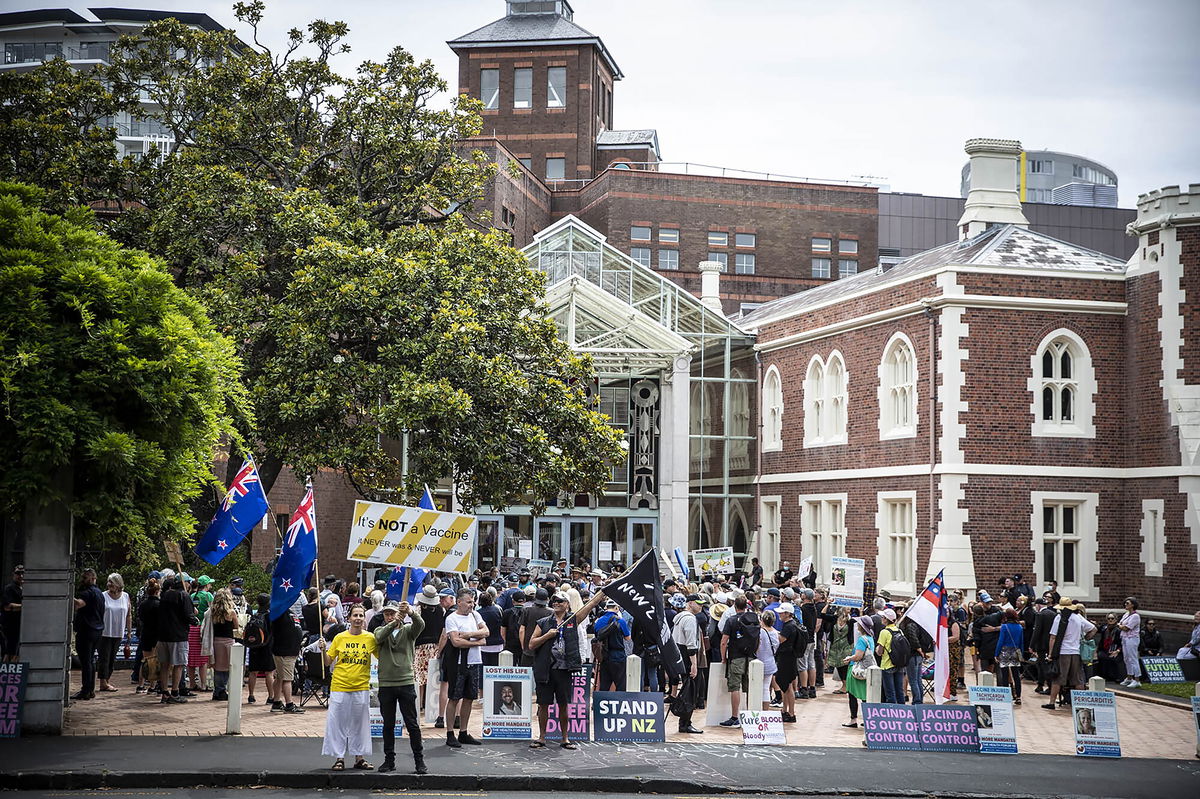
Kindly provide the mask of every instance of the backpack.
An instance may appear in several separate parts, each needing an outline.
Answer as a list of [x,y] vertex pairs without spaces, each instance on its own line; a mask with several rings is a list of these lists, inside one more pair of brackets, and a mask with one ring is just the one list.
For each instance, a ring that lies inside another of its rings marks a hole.
[[262,614],[256,614],[251,617],[246,626],[243,635],[243,642],[247,649],[259,649],[268,645],[269,641],[268,632]]
[[907,665],[912,655],[912,651],[910,643],[905,635],[897,630],[891,630],[891,641],[888,652],[893,668],[903,667]]
[[623,633],[617,620],[613,619],[605,627],[597,637],[602,641],[608,660],[616,662],[626,660],[626,652]]
[[736,657],[756,657],[761,629],[757,615],[749,611],[737,615],[730,631],[731,638],[730,647]]

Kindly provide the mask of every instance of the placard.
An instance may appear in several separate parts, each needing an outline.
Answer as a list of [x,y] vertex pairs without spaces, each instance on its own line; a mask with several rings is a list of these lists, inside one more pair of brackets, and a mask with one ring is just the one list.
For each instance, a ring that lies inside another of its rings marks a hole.
[[592,696],[595,719],[594,741],[625,742],[654,742],[665,743],[665,723],[664,694],[652,692],[597,692]]
[[22,713],[29,670],[29,663],[25,662],[10,663],[0,663],[0,737],[20,737]]
[[1191,699],[1191,704],[1197,737],[1197,754],[1200,755],[1200,696],[1193,696]]
[[483,704],[482,735],[484,739],[532,739],[532,716],[534,700],[534,685],[532,667],[500,666],[483,666]]
[[1087,691],[1071,690],[1071,710],[1073,718],[1077,755],[1095,757],[1121,757],[1117,719],[1115,694],[1105,691]]
[[[378,660],[372,657],[371,661],[369,681],[370,690],[369,697],[369,714],[370,732],[372,738],[383,738],[383,720],[378,693],[379,688],[378,671]],[[404,726],[401,716],[397,708],[397,719],[394,732],[394,738],[401,738]]]
[[831,557],[831,566],[829,599],[831,604],[840,607],[859,608],[863,607],[863,592],[865,563],[863,559],[840,557]]
[[503,574],[507,574],[518,573],[527,567],[528,561],[524,558],[509,556],[505,556],[501,558],[500,569]]
[[868,748],[952,752],[979,752],[980,746],[974,706],[872,704],[863,704],[863,719]]
[[[1141,657],[1141,663],[1150,683],[1154,684],[1187,682],[1178,660],[1174,657],[1166,657],[1156,656],[1154,657]],[[1130,675],[1137,679],[1140,675]]]
[[787,745],[786,737],[783,725],[781,711],[768,711],[753,710],[749,711],[740,711],[738,717],[745,744],[766,745]]
[[553,561],[542,559],[532,559],[528,561],[528,568],[532,577],[535,581],[540,578],[548,574],[553,568]]
[[477,519],[472,516],[372,502],[356,501],[349,538],[347,560],[374,563],[383,563],[465,574],[470,572],[473,546],[477,531]]
[[[567,705],[568,721],[568,730],[571,740],[582,741],[590,739],[590,705],[592,678],[592,663],[586,663],[581,671],[572,675],[572,685],[571,702]],[[558,714],[558,704],[550,704],[546,735],[546,739],[561,739]]]
[[969,703],[976,707],[976,722],[981,752],[993,754],[1018,754],[1015,731],[1015,721],[1010,687],[968,686]]
[[734,559],[732,547],[715,548],[692,550],[691,554],[692,566],[698,576],[702,577],[707,574],[734,574]]
[[528,539],[523,539],[518,542],[518,557],[527,560],[532,559],[532,540]]

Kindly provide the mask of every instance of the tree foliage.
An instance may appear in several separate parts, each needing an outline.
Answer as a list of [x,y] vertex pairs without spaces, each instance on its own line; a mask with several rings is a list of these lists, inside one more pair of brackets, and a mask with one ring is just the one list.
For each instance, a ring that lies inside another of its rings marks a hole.
[[[193,526],[187,501],[212,481],[212,459],[219,436],[233,432],[226,413],[246,406],[232,343],[215,331],[199,302],[174,285],[166,266],[144,253],[122,247],[95,231],[90,212],[78,209],[62,217],[39,210],[45,194],[30,186],[0,182],[0,441],[4,442],[6,465],[0,472],[0,511],[17,514],[30,502],[66,501],[97,543],[127,546],[131,561],[149,559],[159,536],[176,537]],[[64,469],[70,473],[70,495],[57,494]]]

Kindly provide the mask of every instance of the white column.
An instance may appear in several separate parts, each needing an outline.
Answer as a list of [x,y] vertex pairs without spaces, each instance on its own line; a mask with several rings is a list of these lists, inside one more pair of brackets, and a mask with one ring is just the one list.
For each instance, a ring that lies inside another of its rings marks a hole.
[[[640,656],[633,654],[627,656],[625,669],[626,675],[626,690],[632,692],[640,692],[642,685],[642,660]],[[599,663],[595,668],[599,669]]]
[[499,666],[508,667],[513,667],[513,653],[508,650],[504,650],[499,653],[498,664]]
[[982,671],[977,676],[979,685],[987,687],[996,687],[996,677],[994,673],[989,671]]
[[228,695],[227,706],[226,734],[236,735],[241,733],[240,726],[242,689],[245,659],[245,646],[235,642],[231,649],[227,691]]
[[690,404],[690,377],[691,355],[681,355],[674,359],[672,372],[663,376],[661,387],[658,485],[659,503],[659,535],[660,549],[668,554],[676,547],[688,548],[687,522],[688,518]]
[[868,669],[867,681],[867,697],[866,702],[879,704],[882,700],[882,669],[878,666],[873,666]]
[[764,671],[764,665],[761,660],[754,658],[749,662],[749,688],[747,696],[743,704],[742,710],[758,710],[762,708],[763,687],[765,682]]

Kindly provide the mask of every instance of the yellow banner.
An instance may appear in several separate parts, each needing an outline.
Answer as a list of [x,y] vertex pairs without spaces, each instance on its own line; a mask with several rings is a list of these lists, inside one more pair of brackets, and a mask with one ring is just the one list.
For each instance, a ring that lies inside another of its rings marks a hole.
[[355,507],[350,534],[347,560],[414,567],[466,574],[471,571],[471,556],[478,524],[475,517],[451,513],[362,501],[357,501]]

